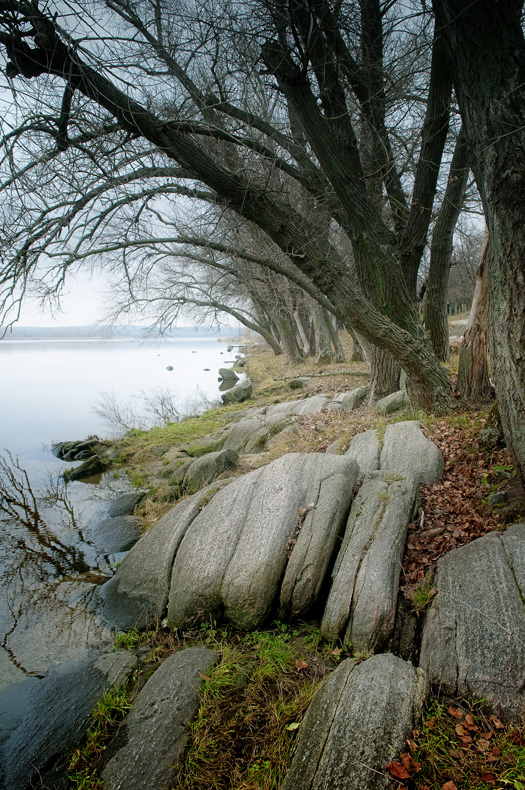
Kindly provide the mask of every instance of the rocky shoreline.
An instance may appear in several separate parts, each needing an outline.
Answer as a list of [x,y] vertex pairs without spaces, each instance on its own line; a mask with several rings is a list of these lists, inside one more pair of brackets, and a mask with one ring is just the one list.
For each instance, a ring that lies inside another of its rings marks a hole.
[[[493,532],[445,555],[439,562],[433,599],[422,624],[404,610],[399,592],[401,562],[409,524],[418,509],[420,485],[438,481],[444,468],[441,454],[413,419],[388,425],[383,438],[374,429],[356,434],[343,456],[336,442],[324,453],[291,453],[239,477],[231,477],[243,455],[259,452],[276,434],[295,430],[294,416],[357,408],[364,395],[360,387],[332,398],[322,395],[245,410],[222,430],[185,449],[191,459],[170,469],[170,483],[183,498],[127,551],[137,534],[137,522],[117,504],[97,533],[105,552],[125,552],[115,575],[98,590],[101,610],[109,624],[121,631],[165,621],[170,629],[193,628],[202,621],[223,622],[242,632],[263,628],[276,619],[287,622],[317,617],[323,639],[351,647],[351,655],[326,679],[310,705],[299,731],[295,753],[282,787],[286,790],[309,788],[382,789],[400,785],[385,768],[404,749],[430,691],[456,697],[482,698],[503,720],[521,721],[524,713],[525,619],[525,525],[515,525],[498,534]],[[2,775],[6,790],[69,787],[63,759],[85,733],[96,698],[137,671],[141,657],[127,650],[103,651],[45,677],[20,683],[21,713],[1,735]],[[104,788],[169,788],[177,763],[183,758],[188,726],[199,706],[198,688],[220,656],[213,649],[196,647],[181,651],[164,661],[142,688],[107,754],[101,776]],[[375,405],[379,414],[390,409],[389,403]],[[405,404],[404,392],[396,400]]]

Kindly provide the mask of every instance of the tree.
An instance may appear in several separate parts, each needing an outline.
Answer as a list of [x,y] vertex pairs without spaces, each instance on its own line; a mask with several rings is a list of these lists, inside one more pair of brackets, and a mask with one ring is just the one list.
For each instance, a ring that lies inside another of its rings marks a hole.
[[[405,57],[430,20],[422,13],[418,31],[414,21],[404,21],[392,3],[382,8],[377,0],[334,7],[325,0],[256,3],[232,11],[226,3],[210,10],[185,6],[181,12],[188,34],[183,36],[176,10],[169,4],[109,0],[92,8],[104,10],[104,24],[110,13],[131,31],[122,44],[95,34],[77,35],[65,29],[71,19],[42,12],[33,2],[0,2],[0,40],[8,55],[7,71],[14,85],[20,76],[32,80],[50,75],[46,97],[65,83],[60,109],[51,95],[49,112],[24,120],[15,134],[17,142],[32,135],[42,143],[48,136],[45,159],[98,148],[119,150],[120,170],[110,172],[110,181],[133,181],[132,164],[147,160],[171,169],[179,194],[208,191],[218,205],[234,211],[259,228],[295,265],[334,309],[337,317],[376,347],[393,355],[407,373],[415,406],[439,410],[447,407],[451,387],[433,352],[418,317],[415,292],[418,266],[429,226],[444,144],[447,136],[451,83],[440,45],[433,48],[416,172],[405,179],[395,150],[403,151],[398,117],[400,72],[407,81]],[[30,235],[4,265],[4,283],[19,277],[23,286],[30,267],[63,234],[67,219],[63,215],[54,226]],[[260,91],[262,68],[278,82],[278,88],[266,78],[256,112],[246,101],[246,79]],[[334,240],[344,234],[352,256]],[[396,63],[392,36],[404,57]],[[266,120],[270,105],[275,108],[270,123]],[[356,28],[360,37],[359,48],[353,43]],[[423,45],[416,55],[423,61]],[[426,82],[425,68],[419,82]]]
[[495,3],[485,0],[470,3],[465,0],[434,0],[437,26],[442,32],[452,66],[457,98],[469,145],[471,165],[482,200],[489,234],[488,286],[489,290],[489,332],[494,381],[506,443],[521,480],[525,482],[525,368],[523,351],[525,339],[525,84],[525,42],[521,25],[522,3],[510,0]]

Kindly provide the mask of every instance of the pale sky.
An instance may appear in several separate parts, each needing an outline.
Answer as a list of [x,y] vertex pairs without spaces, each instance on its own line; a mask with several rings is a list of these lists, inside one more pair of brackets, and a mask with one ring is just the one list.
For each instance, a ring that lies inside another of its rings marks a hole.
[[95,274],[92,278],[88,272],[68,277],[61,301],[62,311],[53,313],[48,310],[44,311],[38,301],[26,298],[22,307],[21,316],[16,325],[45,327],[56,326],[87,326],[95,324],[104,318],[104,299],[110,287],[102,274]]

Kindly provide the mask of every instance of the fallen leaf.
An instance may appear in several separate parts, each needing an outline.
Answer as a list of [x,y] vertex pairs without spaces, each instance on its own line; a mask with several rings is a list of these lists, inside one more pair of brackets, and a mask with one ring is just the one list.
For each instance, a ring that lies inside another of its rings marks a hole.
[[199,672],[199,677],[204,680],[209,680],[211,679],[207,676]]
[[400,762],[396,761],[391,761],[386,767],[387,771],[394,777],[400,779],[405,779],[410,777],[410,773]]
[[411,752],[416,752],[418,748],[416,743],[415,741],[411,739],[407,739],[407,744]]
[[434,714],[424,725],[427,729],[432,730],[430,731],[434,730],[436,723],[436,717]]
[[469,732],[463,725],[458,723],[455,728],[455,731],[460,737],[469,736]]
[[470,713],[468,713],[465,717],[465,722],[466,726],[470,729],[477,727],[477,725],[474,716]]
[[483,781],[489,784],[493,787],[495,787],[495,779],[494,774],[490,773],[483,773],[481,777],[482,781]]
[[410,754],[406,753],[400,754],[401,761],[404,767],[411,773],[417,773],[421,771],[421,764],[415,761]]
[[462,719],[463,717],[463,712],[460,710],[451,706],[448,709],[448,713],[453,717],[457,719]]
[[451,756],[455,759],[460,759],[462,756],[461,752],[455,749],[450,749],[448,753]]
[[441,790],[457,790],[457,787],[455,783],[451,780],[450,780],[443,785]]
[[494,724],[497,729],[503,729],[504,725],[496,716],[492,714],[489,718]]
[[306,661],[302,660],[297,660],[296,659],[295,664],[297,670],[300,671],[309,667],[309,665]]
[[286,730],[293,731],[297,729],[300,725],[300,723],[298,722],[294,722],[292,723],[286,727]]
[[489,741],[486,740],[482,738],[481,738],[477,741],[476,745],[479,750],[483,752],[485,752],[489,750],[490,746]]

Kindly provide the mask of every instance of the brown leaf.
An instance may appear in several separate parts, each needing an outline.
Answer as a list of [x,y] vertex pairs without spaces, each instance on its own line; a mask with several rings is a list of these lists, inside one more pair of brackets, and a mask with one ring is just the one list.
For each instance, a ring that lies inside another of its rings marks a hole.
[[411,773],[418,773],[421,769],[421,764],[415,761],[409,753],[402,753],[400,757],[401,762],[406,769]]
[[483,781],[489,784],[493,787],[495,787],[495,779],[494,774],[490,773],[483,773],[481,777],[482,781]]
[[485,752],[489,750],[490,746],[489,741],[486,740],[482,738],[481,738],[477,741],[476,745],[479,750],[483,752]]
[[455,759],[459,759],[462,757],[462,753],[458,750],[454,749],[450,749],[448,752],[450,756],[451,756]]
[[463,725],[458,723],[455,728],[455,732],[461,737],[464,737],[469,735],[468,731]]
[[498,758],[501,756],[501,750],[498,748],[494,746],[491,751],[491,756],[497,759]]
[[465,722],[466,726],[470,729],[477,727],[477,725],[474,716],[470,713],[468,713],[465,717]]
[[400,779],[405,779],[410,777],[410,773],[400,762],[396,761],[391,761],[386,767],[387,771],[394,777]]
[[463,712],[460,710],[451,706],[449,707],[448,708],[448,713],[453,717],[459,720],[463,718]]
[[407,739],[407,744],[411,752],[416,752],[418,748],[416,743],[415,741],[411,739]]
[[497,729],[503,729],[504,725],[496,716],[492,714],[489,718]]
[[297,659],[295,662],[295,666],[298,671],[300,671],[309,667],[309,665],[306,661]]
[[434,714],[429,720],[425,722],[424,726],[431,731],[434,730],[436,723],[436,717]]
[[457,790],[457,787],[455,783],[451,780],[450,780],[443,785],[441,790]]

